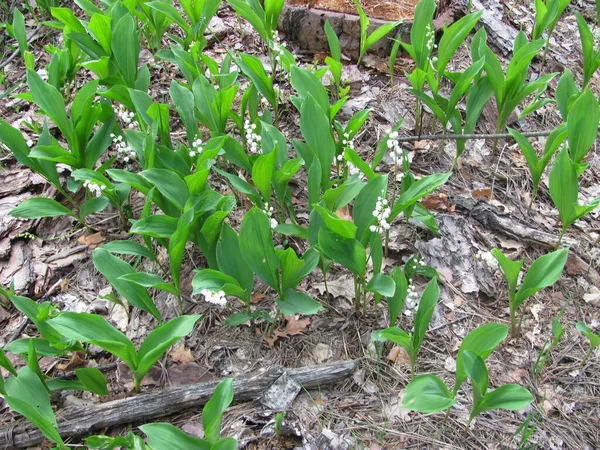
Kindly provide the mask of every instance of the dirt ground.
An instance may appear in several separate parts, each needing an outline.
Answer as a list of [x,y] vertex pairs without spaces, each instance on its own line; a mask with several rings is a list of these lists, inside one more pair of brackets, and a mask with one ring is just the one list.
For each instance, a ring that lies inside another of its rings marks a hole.
[[[400,406],[411,368],[406,357],[389,347],[379,356],[370,342],[372,332],[389,324],[385,301],[362,317],[354,316],[352,276],[335,265],[327,276],[330,298],[326,298],[322,273],[316,270],[300,287],[326,308],[318,316],[290,318],[282,338],[271,344],[263,340],[264,326],[253,332],[248,326],[224,327],[224,320],[243,306],[233,302],[224,310],[188,294],[184,303],[185,312],[204,314],[195,332],[164,357],[144,381],[144,391],[243,374],[274,366],[297,367],[339,360],[359,360],[359,369],[352,378],[322,390],[300,392],[285,416],[281,439],[274,439],[274,413],[252,402],[233,405],[225,414],[223,435],[237,437],[243,449],[306,449],[495,448],[600,449],[600,355],[597,351],[582,365],[590,343],[574,328],[577,321],[597,324],[600,319],[600,282],[599,215],[597,211],[571,226],[566,235],[572,254],[560,282],[536,295],[526,304],[522,340],[508,338],[487,360],[492,387],[515,382],[529,389],[535,400],[525,411],[512,412],[495,410],[481,414],[467,434],[462,434],[470,412],[471,388],[465,384],[451,413],[426,415],[407,411]],[[418,359],[417,373],[435,373],[451,385],[454,378],[454,358],[465,334],[490,320],[509,324],[507,290],[502,275],[474,256],[496,247],[514,259],[525,259],[525,266],[553,248],[543,236],[559,237],[559,217],[550,200],[546,174],[530,213],[531,178],[523,156],[512,140],[500,140],[494,153],[492,140],[469,140],[467,148],[449,182],[422,202],[436,214],[440,237],[400,220],[393,225],[385,267],[403,263],[416,252],[442,275],[441,295]],[[0,283],[5,286],[13,281],[18,294],[50,301],[72,311],[91,310],[105,314],[135,342],[144,338],[153,320],[135,309],[130,316],[99,297],[107,293],[108,282],[95,270],[90,257],[90,250],[111,240],[127,238],[114,212],[97,213],[91,220],[96,234],[75,228],[69,219],[19,220],[7,214],[23,200],[42,194],[56,196],[39,176],[20,166],[6,150],[0,150]],[[373,109],[355,144],[363,159],[370,160],[377,142],[401,119],[401,136],[415,135],[415,101],[403,72],[412,70],[409,57],[399,56],[394,83],[390,86],[386,61],[372,55],[359,68],[349,60],[343,70],[351,85],[350,99],[341,112],[342,121],[363,108]],[[574,11],[581,11],[590,21],[595,15],[595,4],[574,0],[556,27],[545,68],[540,58],[533,60],[531,76],[570,69],[581,84],[582,60]],[[7,76],[0,88],[1,117],[22,130],[29,140],[38,137],[25,123],[34,123],[41,117],[29,103],[12,96],[26,91],[24,63],[19,55],[12,58],[14,42],[5,35],[0,42],[0,69]],[[212,58],[223,59],[226,47],[265,56],[259,38],[246,23],[241,30],[234,12],[223,6],[211,24],[222,42],[211,42],[207,51]],[[405,145],[415,177],[450,170],[455,144],[425,139]],[[132,376],[100,351],[90,363],[105,367],[111,397],[65,394],[57,399],[56,406],[110,400],[131,394]],[[521,28],[530,36],[534,15],[529,2],[484,0],[482,4],[514,32]],[[166,98],[171,80],[183,78],[177,68],[143,50],[142,59],[152,67],[151,97]],[[35,327],[9,306],[0,307],[0,345],[37,333]],[[556,106],[551,103],[534,114],[509,125],[522,131],[550,130],[560,122]],[[582,203],[600,195],[600,156],[596,145],[590,154],[579,197]],[[537,378],[531,370],[551,333],[551,321],[560,314],[565,334]],[[56,42],[59,36],[26,16],[39,68],[50,62],[42,46]],[[289,102],[283,106],[279,127],[288,139],[300,137],[298,113]],[[201,433],[200,411],[182,411],[180,415],[164,418],[192,435]],[[189,248],[182,285],[190,286],[194,268],[206,266],[201,254]],[[296,205],[307,204],[306,174],[302,172],[291,181]],[[273,293],[259,285],[252,298],[255,308],[272,308]],[[471,63],[468,45],[461,46],[448,70],[463,69]],[[59,375],[70,368],[59,361],[42,358],[39,365],[49,374]],[[159,294],[155,300],[166,317],[176,315],[176,300]],[[486,108],[477,132],[493,132],[495,108]],[[17,418],[0,399],[0,428],[11,426]],[[113,436],[138,427],[139,422],[99,431]],[[376,170],[394,179],[391,159],[387,155]],[[424,135],[442,132],[429,115],[425,114]],[[173,139],[185,139],[180,122],[171,115]],[[242,204],[228,219],[237,228],[245,211]],[[225,193],[228,185],[215,177],[212,186]],[[589,87],[600,94],[600,80],[596,74]],[[548,95],[553,97],[559,75],[550,84]],[[312,55],[302,54],[300,62],[313,64]],[[307,211],[298,212],[299,223],[308,221]],[[482,217],[500,217],[505,222],[486,222]],[[303,242],[292,240],[291,245],[304,251]],[[521,442],[522,431],[532,431],[526,442]],[[532,140],[537,148],[544,148],[542,138]],[[403,317],[399,326],[410,329],[410,322]]]

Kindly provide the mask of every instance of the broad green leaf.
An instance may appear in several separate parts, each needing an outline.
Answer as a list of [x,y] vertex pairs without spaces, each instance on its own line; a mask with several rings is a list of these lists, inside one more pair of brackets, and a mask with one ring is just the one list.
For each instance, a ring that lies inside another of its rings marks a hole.
[[[29,346],[33,344],[36,354],[41,356],[52,357],[52,358],[57,357],[64,356],[65,350],[52,346],[47,339],[37,338],[24,338],[20,339],[17,339],[11,342],[4,347],[5,350],[15,354],[26,354],[29,350]],[[6,366],[3,366],[0,360],[0,366],[7,368]]]
[[208,289],[214,292],[222,290],[224,291],[226,295],[231,295],[239,298],[249,303],[251,293],[244,289],[239,283],[237,279],[233,277],[212,269],[202,269],[197,271],[192,281],[193,293],[196,295],[200,294],[203,289]]
[[86,201],[80,208],[79,212],[82,220],[89,215],[102,211],[108,206],[109,202],[108,198],[104,197],[95,197]]
[[74,146],[76,143],[74,137],[74,129],[72,124],[67,115],[64,101],[62,96],[56,88],[43,81],[37,73],[32,71],[27,71],[27,82],[35,103],[47,114],[58,127],[65,137],[68,143]]
[[396,286],[394,280],[389,276],[382,273],[376,273],[366,286],[368,291],[377,293],[385,297],[391,297],[395,294]]
[[55,415],[51,406],[47,391],[42,382],[34,371],[27,366],[20,368],[17,376],[9,378],[5,381],[4,387],[6,392],[5,401],[10,407],[24,416],[31,422],[40,429],[47,438],[56,443],[62,444],[63,442],[56,428],[57,424]]
[[460,45],[462,44],[482,15],[483,11],[479,11],[467,15],[460,19],[444,30],[443,36],[440,40],[438,48],[438,54],[437,71],[441,76],[444,72],[448,63]]
[[338,37],[337,35],[331,26],[329,20],[326,20],[324,28],[326,35],[330,51],[332,57],[335,61],[340,62],[341,60],[341,50]]
[[56,201],[56,200],[48,198],[38,197],[40,198],[33,198],[25,200],[18,206],[9,212],[10,216],[28,219],[46,217],[55,217],[65,215],[69,215],[73,217],[78,217],[72,211]]
[[479,327],[467,334],[460,346],[456,361],[456,380],[454,388],[454,396],[467,377],[467,371],[464,361],[464,351],[468,350],[485,361],[494,350],[506,337],[508,333],[508,329],[507,325],[490,322]]
[[397,21],[395,22],[389,22],[385,23],[380,26],[369,35],[364,42],[363,52],[366,52],[370,48],[376,43],[387,35],[392,33],[395,28],[403,22],[401,21]]
[[157,238],[166,238],[170,239],[177,229],[178,220],[177,218],[163,215],[153,215],[141,219],[135,222],[130,230],[131,233],[134,233]]
[[201,316],[199,315],[184,315],[176,318],[157,327],[149,334],[140,347],[137,355],[138,359],[138,364],[135,371],[135,380],[138,387],[144,376],[165,352],[176,342],[190,333]]
[[481,357],[469,350],[462,350],[463,357],[462,361],[467,377],[471,379],[473,390],[473,402],[475,406],[473,409],[475,409],[485,395],[487,391],[489,383],[489,376],[486,365]]
[[248,265],[259,277],[275,290],[279,290],[278,266],[279,262],[275,253],[270,222],[266,214],[257,208],[252,208],[246,215],[243,220],[240,229],[239,239],[242,256]]
[[447,181],[453,172],[449,172],[447,173],[437,173],[426,176],[411,185],[409,189],[400,196],[396,203],[395,203],[388,221],[391,222],[402,212],[411,206],[423,197],[432,192]]
[[[17,372],[12,363],[8,358],[2,348],[0,348],[0,367],[2,367],[10,373],[15,376],[17,376]],[[5,347],[8,351],[12,351],[10,349]]]
[[251,293],[254,280],[254,275],[251,267],[247,265],[243,258],[232,258],[231,255],[239,255],[240,251],[239,238],[237,234],[228,224],[224,224],[221,229],[221,233],[216,248],[216,258],[219,269],[223,274],[228,275],[236,279],[239,284],[246,293],[240,298],[247,302],[250,300]]
[[209,443],[214,444],[219,440],[222,417],[223,413],[233,400],[234,393],[233,388],[233,381],[230,377],[221,381],[217,386],[211,398],[206,404],[203,409],[202,416],[202,423],[206,439]]
[[515,384],[506,384],[486,394],[485,396],[477,407],[473,412],[473,415],[479,414],[480,412],[487,411],[494,409],[517,410],[523,409],[533,401],[533,398],[531,394],[527,389]]
[[174,426],[168,423],[162,423],[158,422],[143,425],[138,427],[147,435],[148,445],[154,449],[191,450],[211,450],[211,445],[207,442],[201,439],[190,436]]
[[348,220],[342,219],[332,212],[317,204],[315,204],[314,207],[321,217],[326,226],[332,231],[341,236],[349,239],[357,237],[357,229],[356,225],[352,222]]
[[[303,103],[311,96],[322,110],[324,117],[329,117],[329,96],[320,79],[309,70],[296,66],[292,66],[291,71],[291,82],[292,86],[297,92]],[[308,140],[309,145],[313,145]],[[318,149],[312,147],[315,151]]]
[[387,191],[388,177],[384,175],[382,176],[377,176],[370,180],[364,188],[362,188],[355,201],[353,209],[353,216],[357,229],[356,238],[364,243],[363,238],[370,225],[376,221],[373,213],[379,198],[387,199]]
[[600,120],[600,106],[596,97],[589,88],[579,96],[568,111],[567,120],[569,149],[572,160],[576,163],[581,163],[595,141],[598,135],[598,127]]
[[415,327],[413,339],[413,352],[416,358],[425,334],[427,330],[440,293],[437,278],[433,278],[426,287],[421,297],[414,321],[414,327]]
[[120,280],[133,283],[137,285],[142,286],[146,288],[154,288],[162,290],[170,293],[176,296],[178,295],[178,291],[176,287],[172,284],[168,283],[159,276],[155,274],[146,272],[135,272],[123,275],[119,277]]
[[600,345],[600,335],[595,334],[589,329],[585,323],[580,321],[576,323],[576,329],[589,339],[592,349],[594,349]]
[[521,285],[515,296],[515,308],[517,308],[528,298],[540,290],[553,284],[560,278],[567,260],[568,254],[568,249],[564,248],[540,257],[533,263],[525,276]]
[[356,275],[363,276],[366,269],[366,252],[365,248],[358,240],[351,238],[346,238],[324,227],[318,231],[318,242],[319,248],[325,257],[338,263],[350,270]]
[[563,121],[566,121],[568,116],[568,112],[570,108],[572,98],[579,94],[579,89],[575,83],[573,74],[570,70],[566,70],[560,78],[556,90],[556,101]]
[[131,15],[126,14],[117,22],[113,30],[111,46],[114,59],[126,84],[130,88],[134,88],[138,70],[138,62],[140,47],[137,28],[134,20]]
[[432,413],[442,411],[454,405],[456,401],[442,380],[438,377],[434,375],[429,374],[417,377],[408,384],[403,399],[403,407],[407,409],[424,413]]
[[124,362],[134,371],[137,367],[137,358],[135,348],[132,343],[122,332],[117,329],[101,316],[95,314],[83,313],[65,312],[47,322],[66,337],[99,346],[120,359]]
[[106,380],[102,372],[99,369],[91,367],[93,368],[84,368],[74,369],[77,377],[85,387],[89,391],[98,395],[110,395],[107,389]]
[[277,107],[277,99],[271,78],[266,73],[263,64],[257,57],[251,55],[240,53],[238,58],[236,59],[236,63],[242,71],[252,82],[256,88],[276,110]]
[[276,161],[277,151],[273,151],[268,154],[259,156],[255,161],[252,168],[252,181],[261,194],[265,202],[269,202],[271,190],[271,184]]
[[142,256],[148,258],[154,257],[148,248],[136,242],[129,240],[116,240],[103,245],[102,248],[107,251],[111,253],[131,255],[138,256]]
[[97,248],[92,253],[92,258],[95,266],[108,280],[118,293],[124,297],[132,305],[151,314],[160,321],[161,319],[160,313],[145,289],[139,285],[120,279],[123,274],[135,273],[134,269],[127,263],[102,248]]
[[24,55],[28,48],[26,31],[24,17],[19,9],[15,8],[13,12],[13,32],[17,41],[18,45],[19,52]]
[[302,134],[306,142],[315,153],[319,161],[321,168],[321,185],[324,191],[329,188],[329,182],[331,167],[335,153],[335,146],[328,117],[311,94],[307,94],[300,111],[300,126]]
[[519,275],[521,271],[523,264],[523,260],[513,261],[504,255],[500,250],[496,249],[492,249],[490,252],[496,259],[500,265],[500,267],[507,281],[509,288],[509,298],[513,298],[515,294]]
[[162,194],[181,211],[183,211],[186,202],[190,195],[187,185],[175,172],[165,169],[154,168],[142,171],[140,174],[144,179],[155,186],[159,191]]
[[391,271],[391,276],[395,284],[396,288],[394,295],[387,298],[390,319],[389,325],[393,327],[406,301],[408,284],[403,271],[397,266]]
[[276,304],[283,315],[292,315],[296,314],[309,315],[316,314],[324,309],[321,305],[311,297],[304,293],[296,291],[292,289],[288,289],[284,294],[283,299],[276,299]]
[[393,326],[386,329],[380,331],[380,335],[384,338],[398,345],[404,349],[408,355],[411,361],[415,361],[414,360],[416,356],[414,352],[412,340],[412,336],[401,329],[397,327]]
[[191,229],[194,218],[194,208],[192,207],[187,210],[181,217],[178,222],[177,228],[170,239],[168,248],[169,258],[169,263],[174,284],[179,292],[180,284],[181,269],[187,241],[192,230]]

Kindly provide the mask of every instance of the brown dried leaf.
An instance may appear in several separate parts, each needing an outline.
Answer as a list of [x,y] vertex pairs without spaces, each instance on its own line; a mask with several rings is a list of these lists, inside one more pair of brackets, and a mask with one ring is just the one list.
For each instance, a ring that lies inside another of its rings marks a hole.
[[483,188],[481,189],[477,189],[473,190],[471,194],[473,199],[490,201],[492,198],[492,192],[491,188]]
[[347,205],[342,208],[334,212],[340,218],[344,220],[348,220],[352,222],[353,222],[353,218],[350,212],[350,207]]
[[439,194],[431,194],[426,196],[421,200],[421,204],[429,211],[447,211],[449,208],[449,202],[448,198],[446,194],[441,193]]
[[87,361],[85,359],[85,352],[74,352],[71,357],[70,361],[65,364],[57,364],[56,368],[64,372],[78,368],[86,365]]
[[287,320],[286,327],[282,330],[275,329],[272,336],[263,335],[263,338],[271,349],[279,338],[287,338],[291,336],[302,334],[306,329],[310,323],[310,318],[297,319],[293,316],[286,316]]
[[170,357],[173,362],[185,364],[188,363],[193,362],[195,358],[194,357],[190,349],[186,348],[182,343],[181,345],[174,347],[169,354]]
[[400,347],[396,346],[394,346],[390,351],[388,354],[387,359],[390,361],[395,362],[400,353]]
[[101,232],[97,232],[92,234],[85,234],[78,238],[78,242],[87,246],[91,249],[94,249],[104,242],[104,237]]

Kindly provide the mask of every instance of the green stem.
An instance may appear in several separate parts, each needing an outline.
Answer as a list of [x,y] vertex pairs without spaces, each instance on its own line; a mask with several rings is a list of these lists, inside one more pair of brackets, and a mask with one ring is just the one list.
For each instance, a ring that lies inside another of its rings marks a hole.
[[588,352],[586,354],[581,363],[581,367],[583,367],[593,352],[595,348],[596,347],[590,346],[590,348]]
[[566,229],[567,228],[563,226],[561,233],[559,237],[559,239],[557,243],[556,248],[557,249],[559,248],[565,233]]
[[328,287],[326,276],[326,273],[324,273],[324,284],[326,292],[328,302],[329,300],[330,302],[330,293]]
[[357,275],[353,275],[354,286],[355,296],[355,311],[357,314],[360,310],[360,293],[359,284],[357,279]]
[[511,301],[509,307],[510,305],[511,330],[511,334],[513,337],[518,339],[518,330],[516,324],[516,311],[513,305],[512,301]]
[[275,328],[275,327],[281,315],[281,311],[279,310],[278,309],[275,317],[267,332],[267,336],[271,338]]
[[365,315],[366,317],[367,309],[367,300],[366,281],[366,276],[363,276],[362,279],[362,283],[363,303],[363,315]]

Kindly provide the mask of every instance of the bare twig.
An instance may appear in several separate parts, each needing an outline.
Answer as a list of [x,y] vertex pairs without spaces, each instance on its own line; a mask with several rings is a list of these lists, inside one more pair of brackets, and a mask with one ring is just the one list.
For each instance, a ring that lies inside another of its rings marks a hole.
[[[495,134],[440,134],[400,137],[396,139],[400,142],[409,142],[425,140],[454,140],[465,139],[469,140],[490,139],[503,139],[512,137],[511,133],[499,133]],[[520,134],[526,137],[543,137],[548,136],[555,130],[542,130],[544,131],[525,132]]]

